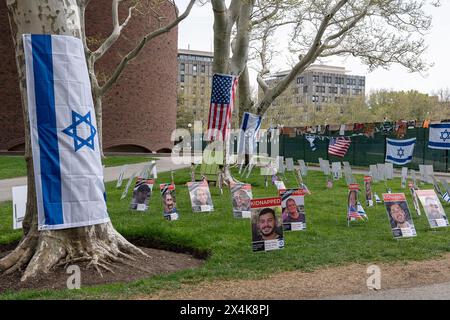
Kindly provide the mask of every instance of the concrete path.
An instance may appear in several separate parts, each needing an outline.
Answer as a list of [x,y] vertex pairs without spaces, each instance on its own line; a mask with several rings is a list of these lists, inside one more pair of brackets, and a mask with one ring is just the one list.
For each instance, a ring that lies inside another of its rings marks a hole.
[[[12,199],[12,194],[11,187],[16,186],[27,185],[27,177],[19,177],[16,178],[0,180],[0,202],[7,201]],[[189,167],[189,164],[174,164],[171,159],[171,157],[163,157],[156,160],[156,163],[158,172],[166,172],[171,170],[171,169],[175,170],[183,168]],[[116,167],[109,167],[105,168],[104,173],[104,178],[105,182],[117,180],[120,173],[122,166]],[[131,164],[127,166],[127,170],[125,171],[124,178],[128,178],[135,172],[141,170],[146,163],[140,163],[136,164]]]
[[375,291],[370,291],[366,294],[346,295],[327,297],[321,299],[324,300],[450,300],[450,282],[447,282],[438,284],[410,288],[394,289]]

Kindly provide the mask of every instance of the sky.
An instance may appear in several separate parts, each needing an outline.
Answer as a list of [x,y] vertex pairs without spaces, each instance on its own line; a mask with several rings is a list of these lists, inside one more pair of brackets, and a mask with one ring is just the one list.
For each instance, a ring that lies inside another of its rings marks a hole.
[[[409,72],[403,67],[396,65],[391,66],[389,70],[379,69],[369,72],[367,67],[360,63],[357,59],[351,58],[346,59],[335,57],[322,61],[324,64],[331,65],[343,66],[352,74],[366,76],[366,94],[374,90],[382,89],[395,90],[417,90],[421,92],[431,94],[439,89],[450,88],[450,39],[450,0],[441,0],[440,8],[429,7],[427,12],[433,16],[432,28],[425,37],[428,49],[425,55],[426,60],[434,64],[428,71],[423,74]],[[208,3],[203,6],[195,5],[190,14],[179,26],[178,33],[179,40],[178,44],[180,49],[186,49],[208,51],[213,51],[213,19],[211,5]],[[273,72],[285,69],[288,62],[285,55],[281,54],[276,63],[278,68]],[[185,7],[189,0],[177,0],[176,2],[181,12]],[[256,87],[256,72],[250,72],[252,85]]]

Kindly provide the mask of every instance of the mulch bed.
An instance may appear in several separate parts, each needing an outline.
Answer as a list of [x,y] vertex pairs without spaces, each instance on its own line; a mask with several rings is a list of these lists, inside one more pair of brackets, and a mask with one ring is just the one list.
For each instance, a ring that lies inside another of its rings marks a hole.
[[[182,253],[144,247],[139,247],[150,257],[140,256],[134,256],[135,261],[129,260],[127,261],[138,268],[129,265],[119,264],[115,264],[112,273],[102,269],[103,277],[101,277],[97,271],[92,266],[86,269],[87,263],[77,263],[81,271],[81,287],[103,284],[114,283],[123,283],[132,281],[157,275],[170,273],[185,269],[200,267],[204,261],[195,257],[189,253]],[[10,275],[4,276],[0,276],[0,294],[9,291],[16,291],[24,289],[63,289],[67,288],[67,280],[72,275],[67,273],[63,265],[51,271],[47,274],[43,274],[34,279],[31,279],[25,282],[20,282],[21,272],[16,272]],[[17,243],[0,246],[0,258],[6,255],[16,247]]]

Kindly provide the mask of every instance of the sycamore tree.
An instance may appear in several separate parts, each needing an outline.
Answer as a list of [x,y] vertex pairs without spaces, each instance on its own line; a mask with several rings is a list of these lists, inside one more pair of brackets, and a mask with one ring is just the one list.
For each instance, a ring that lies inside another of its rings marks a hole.
[[[239,94],[241,106],[249,110],[253,109],[262,115],[267,109],[267,99],[272,101],[284,91],[297,74],[319,58],[337,55],[359,57],[373,69],[380,66],[387,67],[393,63],[400,63],[412,71],[426,70],[427,64],[420,58],[425,49],[423,34],[430,29],[431,19],[424,11],[425,1],[409,0],[343,0],[339,1],[319,0],[231,0],[228,5],[226,0],[211,0],[214,16],[214,53],[213,68],[214,72],[227,73],[240,76]],[[271,62],[274,56],[282,51],[275,48],[274,37],[281,36],[275,32],[284,27],[284,33],[290,33],[290,47],[283,50],[289,50],[296,55],[289,72],[277,86],[271,90],[262,77],[270,72]],[[248,59],[257,57],[260,61],[258,81],[265,94],[256,103],[249,93],[250,89],[248,73]]]
[[[358,58],[372,70],[379,67],[387,68],[392,64],[400,64],[412,72],[425,71],[430,65],[422,58],[426,48],[424,37],[431,27],[431,16],[425,12],[428,5],[439,6],[439,1],[413,0],[232,0],[211,0],[214,16],[214,72],[226,73],[240,76],[238,94],[240,111],[250,111],[263,116],[271,106],[273,101],[283,93],[297,76],[318,59],[335,56],[350,56]],[[264,79],[272,67],[271,59],[282,51],[274,41],[281,35],[289,35],[289,46],[283,51],[292,53],[291,65],[285,76],[271,85]],[[257,101],[251,98],[248,69],[251,56],[249,52],[259,58],[258,80],[262,93]]]
[[[0,273],[7,274],[23,269],[22,281],[48,271],[57,265],[80,261],[86,261],[101,274],[101,270],[111,270],[114,263],[126,263],[135,254],[145,254],[141,250],[131,244],[115,230],[110,222],[93,226],[51,231],[38,231],[38,221],[35,184],[31,146],[27,99],[25,64],[22,35],[27,33],[38,34],[68,35],[81,39],[84,45],[95,105],[97,120],[101,121],[101,100],[111,86],[116,83],[127,64],[141,52],[147,43],[156,37],[169,31],[188,15],[195,1],[191,0],[183,13],[179,15],[174,3],[170,2],[175,12],[175,18],[170,21],[163,22],[159,28],[143,36],[134,49],[124,56],[112,75],[100,86],[95,73],[95,64],[118,39],[141,2],[132,0],[128,10],[128,16],[123,20],[119,20],[119,5],[122,0],[112,0],[112,14],[113,30],[109,37],[94,50],[88,48],[85,29],[85,10],[90,0],[6,0],[15,50],[25,125],[25,157],[27,165],[28,193],[26,214],[23,224],[24,236],[14,251],[0,260]],[[163,1],[152,1],[150,5],[161,5]]]

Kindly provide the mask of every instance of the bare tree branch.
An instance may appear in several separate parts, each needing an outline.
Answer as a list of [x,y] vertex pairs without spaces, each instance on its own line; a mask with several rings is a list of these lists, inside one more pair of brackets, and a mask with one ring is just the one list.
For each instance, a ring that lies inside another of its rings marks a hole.
[[102,95],[106,93],[116,81],[119,77],[123,71],[128,62],[135,58],[149,41],[158,36],[164,33],[168,32],[176,26],[183,20],[188,16],[196,0],[190,0],[189,4],[183,13],[170,23],[164,27],[158,29],[154,31],[149,33],[143,37],[137,46],[126,55],[122,59],[110,78],[107,80],[100,90]]
[[123,29],[126,27],[132,16],[132,13],[136,6],[132,6],[128,8],[128,15],[124,22],[120,25],[119,16],[119,3],[124,0],[112,0],[112,9],[113,31],[109,36],[101,45],[92,55],[92,58],[94,62],[101,58],[119,38]]

